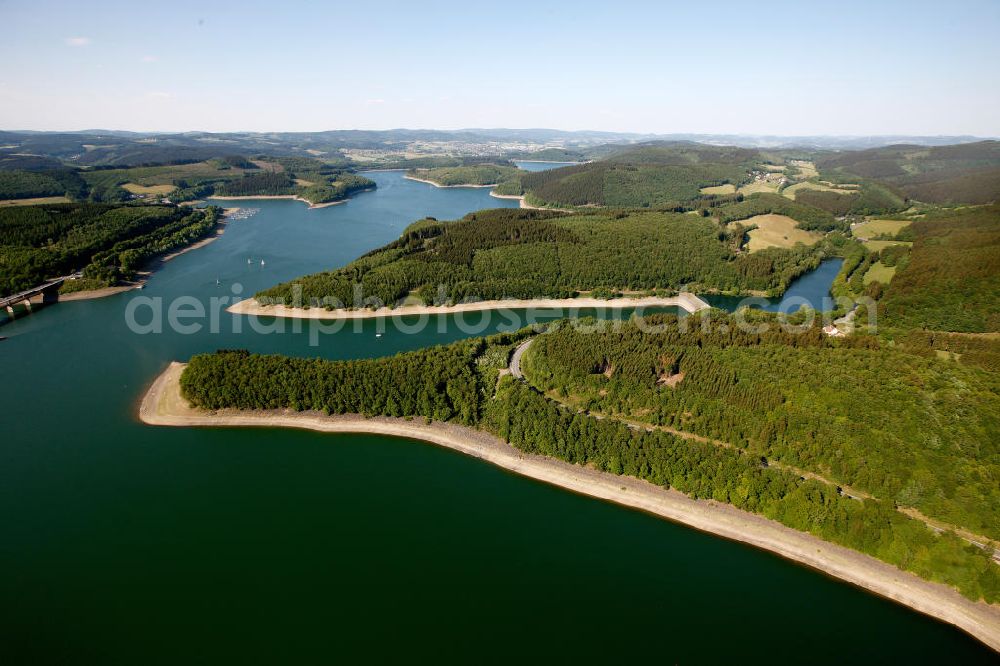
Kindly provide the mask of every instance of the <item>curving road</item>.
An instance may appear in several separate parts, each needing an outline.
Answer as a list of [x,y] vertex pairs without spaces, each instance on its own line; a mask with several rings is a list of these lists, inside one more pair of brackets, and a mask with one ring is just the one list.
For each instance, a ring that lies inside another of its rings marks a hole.
[[510,373],[513,377],[524,380],[520,365],[521,358],[526,349],[531,345],[535,338],[531,337],[521,343],[513,352],[509,365]]

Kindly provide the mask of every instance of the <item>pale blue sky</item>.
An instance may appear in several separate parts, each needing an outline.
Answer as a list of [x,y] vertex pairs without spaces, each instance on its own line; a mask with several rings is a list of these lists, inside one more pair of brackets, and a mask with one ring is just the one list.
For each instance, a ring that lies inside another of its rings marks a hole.
[[0,0],[0,129],[259,130],[503,127],[541,127],[649,132],[812,134],[1000,134],[1000,1],[900,2],[625,2],[360,2],[63,2]]

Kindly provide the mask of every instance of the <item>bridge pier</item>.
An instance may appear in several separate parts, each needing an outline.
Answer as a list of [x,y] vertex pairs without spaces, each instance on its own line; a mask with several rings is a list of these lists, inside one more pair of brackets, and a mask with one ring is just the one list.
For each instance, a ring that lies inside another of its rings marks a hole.
[[43,284],[6,297],[0,297],[0,307],[5,307],[12,319],[14,315],[14,305],[22,304],[30,313],[32,309],[32,299],[41,304],[58,300],[58,288],[68,279],[75,279],[76,275],[52,279]]

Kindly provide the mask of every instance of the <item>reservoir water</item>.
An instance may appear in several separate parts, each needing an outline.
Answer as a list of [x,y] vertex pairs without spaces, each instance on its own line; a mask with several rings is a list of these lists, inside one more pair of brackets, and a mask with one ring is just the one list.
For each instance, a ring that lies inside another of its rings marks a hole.
[[736,309],[744,303],[751,307],[771,312],[794,313],[802,307],[809,307],[818,312],[834,310],[834,302],[830,293],[830,287],[844,262],[842,258],[829,258],[822,261],[816,269],[803,275],[792,282],[780,298],[746,298],[711,294],[700,296],[712,306],[731,311]]
[[539,161],[519,161],[515,160],[514,163],[517,167],[525,171],[533,172],[542,171],[578,164],[577,162],[561,162]]
[[331,358],[375,357],[466,336],[450,317],[409,336],[388,323],[381,338],[375,320],[317,336],[319,346],[310,346],[311,325],[300,322],[281,333],[233,329],[235,317],[221,315],[221,332],[137,334],[127,328],[124,313],[132,300],[192,296],[204,304],[242,284],[242,295],[305,273],[338,266],[395,237],[406,224],[426,214],[449,220],[476,209],[517,203],[490,198],[484,189],[436,189],[388,172],[372,174],[380,189],[318,211],[292,201],[246,201],[260,213],[231,223],[220,240],[165,264],[144,290],[93,301],[57,304],[0,327],[0,399],[4,416],[0,440],[0,659],[4,664],[104,664],[401,662],[638,661],[659,663],[792,662],[992,663],[996,655],[955,629],[769,554],[648,516],[521,478],[456,453],[412,440],[274,429],[155,428],[136,422],[137,403],[150,381],[172,360],[227,347]]

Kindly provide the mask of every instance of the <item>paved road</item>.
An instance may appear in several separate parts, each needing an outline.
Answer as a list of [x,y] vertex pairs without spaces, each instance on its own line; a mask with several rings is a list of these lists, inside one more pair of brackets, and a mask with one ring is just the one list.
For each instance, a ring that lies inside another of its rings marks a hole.
[[509,369],[512,376],[519,379],[524,379],[523,374],[521,370],[520,363],[521,358],[524,352],[534,340],[534,336],[521,343],[514,351],[510,360]]

